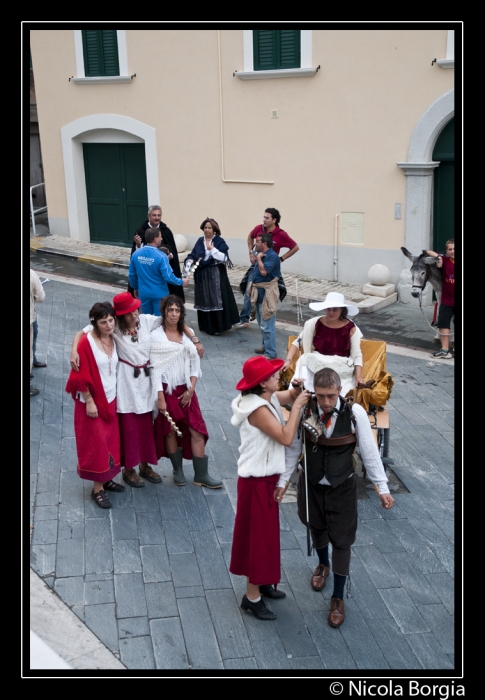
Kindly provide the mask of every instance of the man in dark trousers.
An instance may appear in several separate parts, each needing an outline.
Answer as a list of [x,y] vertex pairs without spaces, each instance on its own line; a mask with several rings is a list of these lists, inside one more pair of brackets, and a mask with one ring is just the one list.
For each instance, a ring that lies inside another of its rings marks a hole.
[[[145,234],[148,228],[155,228],[160,229],[162,236],[162,241],[161,245],[170,249],[169,262],[171,269],[176,277],[181,278],[182,276],[174,237],[172,231],[161,221],[162,211],[160,205],[150,205],[148,212],[148,220],[144,222],[136,232],[134,238],[131,255],[138,249],[146,244],[145,238]],[[185,297],[183,287],[168,284],[169,294],[175,294],[185,301]],[[133,289],[129,284],[128,291],[133,295]]]
[[[319,564],[311,578],[311,585],[314,591],[322,591],[330,572],[328,545],[332,544],[333,589],[328,620],[330,626],[339,627],[345,619],[344,588],[350,568],[351,546],[355,540],[357,528],[357,488],[352,456],[357,443],[368,477],[377,488],[382,508],[391,509],[395,500],[389,492],[388,482],[367,415],[363,407],[357,404],[350,405],[340,396],[341,384],[339,375],[332,369],[327,367],[315,373],[314,378],[315,399],[310,402],[304,414],[307,420],[307,410],[314,415],[322,431],[316,443],[312,439],[309,431],[305,430],[306,457],[305,461],[307,470],[309,523],[312,542],[319,559]],[[307,524],[305,475],[300,466],[297,501],[299,517],[303,524]]]

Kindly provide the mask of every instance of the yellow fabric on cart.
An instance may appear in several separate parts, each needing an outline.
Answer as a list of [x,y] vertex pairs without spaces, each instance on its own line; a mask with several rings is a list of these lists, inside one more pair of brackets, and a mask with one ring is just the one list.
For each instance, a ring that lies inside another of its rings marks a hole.
[[[386,341],[372,340],[362,338],[360,342],[363,356],[363,365],[361,381],[376,380],[372,388],[358,389],[357,401],[368,413],[370,404],[377,406],[385,405],[390,396],[395,381],[386,369]],[[280,374],[279,385],[279,390],[288,389],[293,378],[297,362],[301,353],[297,351],[289,368]],[[287,342],[287,353],[295,340],[298,336],[290,335]],[[355,395],[355,389],[347,393],[347,397]]]

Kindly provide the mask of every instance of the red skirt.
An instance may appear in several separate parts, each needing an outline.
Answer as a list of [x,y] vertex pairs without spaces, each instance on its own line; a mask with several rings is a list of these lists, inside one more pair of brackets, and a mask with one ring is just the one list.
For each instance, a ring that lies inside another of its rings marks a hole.
[[[205,422],[202,416],[196,393],[194,393],[190,404],[182,408],[179,399],[187,389],[186,385],[179,385],[175,387],[171,394],[166,393],[167,385],[163,384],[168,413],[175,422],[177,426],[182,433],[182,437],[177,436],[177,440],[178,446],[182,448],[183,458],[188,460],[192,460],[192,454],[190,428],[203,435],[206,443],[209,437]],[[154,422],[154,430],[157,458],[166,457],[167,455],[164,438],[171,432],[172,426],[163,414],[159,413]]]
[[152,411],[143,414],[127,413],[118,413],[120,430],[121,450],[121,464],[128,469],[132,469],[142,462],[150,464],[157,464],[157,460],[153,428]]
[[85,403],[77,399],[74,408],[74,426],[78,459],[77,470],[78,475],[84,479],[104,483],[115,477],[120,471],[120,435],[118,419],[116,409],[116,399],[111,402],[108,407],[113,419],[109,422],[104,420],[100,417],[92,418],[87,416]]
[[237,503],[230,565],[229,569],[234,575],[248,576],[250,584],[257,585],[277,584],[280,580],[280,542],[279,509],[278,503],[274,499],[274,492],[280,475],[276,474],[266,477],[258,477],[238,478],[237,487]]

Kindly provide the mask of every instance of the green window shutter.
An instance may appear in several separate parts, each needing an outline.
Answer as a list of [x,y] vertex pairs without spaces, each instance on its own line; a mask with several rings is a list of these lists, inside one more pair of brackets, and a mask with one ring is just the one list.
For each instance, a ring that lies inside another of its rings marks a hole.
[[254,70],[274,70],[286,68],[301,68],[300,45],[300,40],[301,34],[300,30],[253,30],[253,48]]
[[85,77],[100,76],[114,76],[119,75],[119,68],[117,38],[117,34],[116,30],[82,30],[85,73]]

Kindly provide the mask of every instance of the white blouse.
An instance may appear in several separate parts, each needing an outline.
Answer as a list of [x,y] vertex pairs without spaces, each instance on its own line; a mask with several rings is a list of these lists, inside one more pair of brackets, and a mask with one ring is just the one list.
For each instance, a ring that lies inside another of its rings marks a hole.
[[[113,353],[110,359],[105,352],[101,351],[96,344],[92,336],[91,332],[88,332],[88,339],[96,361],[107,400],[110,404],[116,397],[117,383],[116,374],[117,376],[118,356],[115,342],[113,345]],[[82,402],[86,402],[81,392],[77,392],[77,396]]]
[[[143,365],[149,360],[150,346],[150,332],[160,324],[162,318],[149,314],[139,314],[138,341],[133,342],[130,335],[123,334],[117,325],[113,334],[120,360],[118,364],[117,391],[117,412],[122,413],[128,413],[143,414],[151,411],[151,381],[150,376],[146,376],[144,370],[140,368],[140,374],[135,379],[133,365],[139,366]],[[83,329],[85,333],[91,331],[93,326],[89,325]],[[121,358],[131,364],[129,365],[121,361]]]

